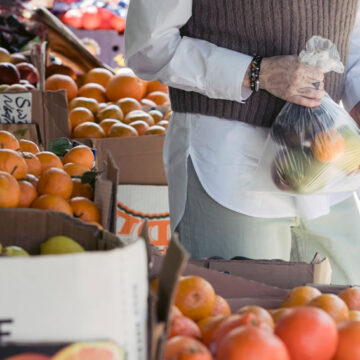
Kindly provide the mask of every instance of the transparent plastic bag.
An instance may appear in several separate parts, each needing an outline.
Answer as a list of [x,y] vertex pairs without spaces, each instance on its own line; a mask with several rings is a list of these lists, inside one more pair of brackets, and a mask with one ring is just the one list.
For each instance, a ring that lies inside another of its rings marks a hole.
[[[321,106],[314,108],[309,108],[290,103],[285,105],[273,123],[262,157],[259,163],[255,184],[255,191],[286,192],[293,194],[321,194],[337,192],[352,191],[360,188],[360,132],[355,122],[345,110],[327,95],[322,99]],[[305,50],[299,56],[300,61],[320,68],[325,73],[330,71],[343,72],[344,68],[335,45],[329,40],[316,36],[309,40]]]

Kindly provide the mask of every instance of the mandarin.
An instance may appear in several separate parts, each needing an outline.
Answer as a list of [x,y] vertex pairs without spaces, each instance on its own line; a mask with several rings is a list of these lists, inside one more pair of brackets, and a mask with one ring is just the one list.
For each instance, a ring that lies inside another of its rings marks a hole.
[[201,333],[202,337],[202,342],[209,348],[214,337],[214,334],[216,330],[219,326],[228,316],[220,315],[216,316],[210,316],[205,318],[201,320],[197,323]]
[[307,305],[310,306],[320,308],[329,314],[334,320],[334,321],[338,323],[345,320],[349,319],[349,310],[345,302],[341,298],[336,295],[332,294],[322,294],[310,301]]
[[110,119],[123,120],[124,116],[122,111],[120,107],[116,105],[112,104],[113,105],[108,105],[103,109],[98,112],[96,117],[98,122],[100,122],[105,119]]
[[84,173],[89,171],[89,169],[85,166],[81,164],[71,163],[67,163],[64,165],[64,169],[66,173],[72,177],[82,177]]
[[97,102],[102,103],[106,101],[105,88],[102,86],[98,84],[94,83],[87,83],[80,88],[77,94],[81,97],[91,98],[96,100]]
[[271,315],[275,324],[276,325],[280,318],[285,315],[289,313],[291,310],[291,308],[281,308],[279,309],[275,309],[270,312]]
[[261,318],[262,323],[266,324],[270,329],[274,329],[274,322],[271,315],[270,315],[268,311],[263,308],[259,306],[244,306],[237,311],[237,314],[245,314],[252,313],[256,315],[260,320]]
[[24,159],[26,163],[28,168],[27,172],[37,177],[40,175],[41,171],[41,165],[40,161],[36,155],[32,153],[28,152],[21,152],[21,154]]
[[71,110],[75,108],[82,107],[84,107],[88,109],[95,115],[99,110],[99,106],[98,102],[95,99],[91,98],[81,97],[77,97],[70,101],[69,108]]
[[211,313],[210,316],[225,315],[229,315],[231,314],[231,310],[229,304],[224,298],[219,295],[216,295],[215,298],[215,303]]
[[167,120],[162,120],[160,121],[156,124],[165,128],[167,130],[169,125],[169,121]]
[[47,194],[56,195],[60,196],[66,200],[70,198],[73,189],[73,185],[71,177],[64,170],[57,168],[51,168],[42,173],[42,174],[37,185],[37,190],[40,195]]
[[41,173],[51,168],[58,168],[63,169],[63,165],[59,157],[53,153],[48,151],[43,151],[36,154],[37,158],[40,160],[41,166]]
[[150,100],[154,102],[156,105],[161,106],[165,106],[170,104],[169,94],[159,91],[155,91],[148,94],[147,94],[145,98]]
[[47,194],[39,196],[32,204],[31,207],[37,209],[48,210],[62,212],[68,214],[72,216],[73,214],[72,210],[70,206],[67,201],[60,196],[56,195],[48,194]]
[[78,93],[78,89],[77,85],[73,79],[69,76],[60,74],[55,74],[48,77],[45,81],[45,90],[55,91],[60,90],[65,90],[69,101],[76,97]]
[[69,121],[71,130],[73,129],[77,126],[85,122],[93,122],[95,118],[94,117],[93,113],[87,108],[83,107],[79,107],[72,109],[69,113]]
[[281,306],[282,307],[287,307],[300,306],[305,305],[310,301],[321,294],[321,292],[316,288],[309,286],[301,286],[293,288],[289,291]]
[[112,125],[120,123],[120,121],[115,119],[105,119],[100,122],[100,125],[103,129],[106,136],[108,136],[108,133]]
[[74,178],[72,179],[73,183],[73,190],[71,196],[71,198],[78,197],[84,197],[90,199],[88,200],[93,200],[94,195],[94,191],[90,184],[86,183],[82,183],[82,180],[79,178]]
[[130,112],[125,116],[125,117],[123,121],[124,123],[129,124],[135,121],[141,120],[147,122],[149,126],[151,126],[155,124],[154,120],[151,115],[150,115],[144,111],[140,110],[135,110]]
[[151,110],[147,113],[153,117],[155,124],[157,123],[163,119],[163,114],[158,110]]
[[18,206],[20,199],[20,187],[18,183],[15,178],[6,172],[0,170],[0,208],[14,208]]
[[4,130],[0,130],[0,149],[10,149],[16,151],[20,149],[20,145],[18,140],[17,139],[13,134],[9,132]]
[[153,101],[149,99],[145,98],[144,98],[140,100],[140,104],[145,108],[155,109],[157,106],[157,104]]
[[94,221],[99,223],[100,221],[100,212],[96,204],[92,201],[87,198],[83,197],[75,197],[69,200],[69,205],[71,206],[74,216],[86,222],[89,221]]
[[142,106],[139,101],[133,98],[129,98],[127,97],[125,98],[121,98],[121,99],[117,101],[117,105],[119,106],[123,113],[125,115],[131,111],[136,110],[142,110]]
[[93,68],[85,75],[84,82],[87,83],[96,83],[106,88],[107,85],[109,81],[113,76],[113,74],[108,70],[104,68]]
[[36,188],[37,186],[38,181],[39,181],[38,177],[35,176],[29,173],[27,173],[25,177],[23,179],[29,182]]
[[139,136],[141,136],[145,134],[145,133],[149,128],[150,127],[147,122],[146,122],[142,120],[136,120],[138,121],[131,122],[129,125],[134,128],[138,132]]
[[156,81],[151,81],[147,82],[146,87],[146,94],[152,93],[152,92],[156,91],[160,91],[164,93],[169,93],[169,90],[167,86],[163,84],[159,81],[155,80]]
[[166,133],[166,129],[162,126],[158,125],[156,125],[149,127],[149,129],[143,134],[146,135],[153,135],[164,134]]
[[358,287],[351,287],[353,288],[348,288],[340,292],[338,296],[346,303],[350,311],[351,310],[355,310],[360,311],[360,288]]
[[210,351],[199,341],[193,338],[185,336],[177,336],[170,339],[166,342],[164,356],[164,360],[213,360]]
[[38,146],[38,145],[33,142],[29,140],[24,139],[20,139],[19,141],[20,149],[23,152],[29,152],[35,154],[41,151]]
[[325,163],[332,162],[337,158],[344,152],[345,146],[345,140],[337,130],[333,129],[327,130],[316,134],[312,143],[311,149],[315,158],[320,162]]
[[63,163],[65,164],[69,163],[73,163],[82,165],[88,169],[90,171],[93,167],[95,159],[94,154],[90,148],[84,145],[80,145],[75,147],[74,147],[68,151],[65,155],[63,159]]
[[100,125],[96,123],[89,122],[85,122],[85,123],[79,125],[73,130],[72,135],[73,138],[101,138],[105,137],[105,135],[104,131]]
[[349,320],[342,323],[338,326],[339,339],[338,344],[335,355],[332,359],[335,360],[360,360],[360,321]]
[[121,123],[117,123],[117,124],[112,125],[108,132],[108,137],[133,137],[138,136],[138,133],[136,129],[129,125]]
[[20,182],[19,180],[20,194],[20,200],[18,206],[20,208],[29,208],[34,201],[37,197],[37,193],[36,188],[35,188],[31,182],[21,180]]
[[20,154],[13,150],[7,149],[0,149],[0,171],[4,171],[10,174],[17,179],[24,178],[28,171],[28,167],[24,159]]

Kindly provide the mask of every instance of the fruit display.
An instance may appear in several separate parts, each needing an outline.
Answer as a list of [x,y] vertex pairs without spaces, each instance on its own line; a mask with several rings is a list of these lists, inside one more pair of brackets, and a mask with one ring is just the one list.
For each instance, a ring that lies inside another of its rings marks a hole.
[[19,53],[10,54],[8,50],[0,47],[0,92],[16,92],[29,91],[35,89],[39,81],[39,74],[37,68],[29,62],[27,57]]
[[28,140],[18,140],[14,135],[6,131],[0,131],[0,208],[31,208],[64,212],[81,220],[96,225],[100,228],[100,212],[97,206],[93,201],[94,191],[92,184],[97,173],[93,169],[95,159],[92,151],[89,147],[82,145],[70,149],[60,157],[49,151],[41,151],[36,144]]
[[[222,305],[221,310],[214,312],[217,306],[216,295],[210,283],[198,276],[187,276],[180,279],[175,295],[174,305],[171,307],[164,360],[185,359],[203,359],[240,360],[244,359],[279,360],[354,360],[359,359],[360,343],[360,322],[358,317],[360,306],[360,288],[347,288],[337,295],[321,293],[319,289],[309,286],[299,286],[289,291],[279,309],[267,309],[257,306],[245,306],[232,313],[225,299],[221,300]],[[154,292],[157,288],[157,279],[151,284]]]
[[[326,96],[318,108],[306,108],[293,104],[286,104],[272,127],[270,144],[272,150],[265,150],[263,161],[271,164],[270,174],[273,182],[279,190],[297,194],[307,194],[318,192],[340,191],[350,183],[356,181],[354,186],[359,183],[360,153],[360,132],[356,125],[347,113]],[[266,168],[262,163],[259,168]]]
[[166,133],[171,115],[168,87],[157,81],[146,82],[137,77],[131,69],[123,68],[114,75],[109,70],[101,68],[94,68],[83,76],[78,76],[67,67],[49,65],[47,72],[47,78],[45,84],[46,90],[57,90],[62,89],[66,90],[69,106],[69,130],[72,138],[133,137],[145,135]]

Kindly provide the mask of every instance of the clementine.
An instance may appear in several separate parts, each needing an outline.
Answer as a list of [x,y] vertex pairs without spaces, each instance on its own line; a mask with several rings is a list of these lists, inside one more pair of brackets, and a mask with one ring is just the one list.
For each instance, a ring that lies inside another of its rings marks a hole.
[[151,126],[155,124],[154,120],[151,115],[141,110],[135,110],[130,112],[125,116],[125,117],[123,121],[124,123],[129,124],[135,121],[142,120],[148,123],[149,126]]
[[360,288],[358,287],[351,287],[353,288],[348,288],[340,292],[338,296],[346,303],[350,311],[351,310],[355,310],[360,311]]
[[19,142],[15,136],[11,133],[7,131],[3,130],[1,130],[0,133],[0,149],[10,149],[16,151],[20,149],[20,145]]
[[81,180],[82,179],[77,178],[73,178],[72,180],[73,184],[73,190],[71,196],[71,198],[78,197],[83,197],[93,200],[94,193],[93,189],[90,185],[90,184],[85,183],[84,185]]
[[163,127],[159,125],[153,125],[155,126],[151,126],[144,134],[145,135],[151,135],[164,134],[166,133],[166,129]]
[[65,164],[69,163],[73,163],[82,165],[88,169],[89,170],[93,169],[95,159],[94,155],[91,149],[88,147],[84,145],[79,145],[69,150],[65,155],[63,159],[63,163]]
[[332,359],[335,360],[360,360],[360,321],[349,320],[342,323],[338,325],[339,340],[335,355]]
[[100,125],[96,123],[89,122],[85,122],[85,123],[79,125],[73,130],[72,135],[73,138],[103,138],[105,135],[104,131]]
[[48,210],[62,212],[68,214],[72,216],[73,215],[72,210],[70,206],[65,199],[57,195],[47,194],[39,196],[32,204],[31,207],[37,209]]
[[96,100],[92,98],[81,97],[77,97],[70,101],[69,108],[71,110],[75,108],[82,107],[84,107],[88,109],[94,114],[96,114],[97,113],[99,109],[99,105],[97,101]]
[[37,185],[37,189],[39,194],[43,195],[44,194],[48,194],[57,195],[62,197],[66,200],[70,198],[73,189],[73,185],[71,177],[64,170],[57,168],[51,168],[42,173],[42,174]]
[[65,90],[67,95],[68,100],[70,100],[76,97],[78,92],[78,88],[75,82],[70,76],[59,74],[54,74],[47,78],[45,82],[45,89],[50,91]]
[[290,360],[289,354],[283,342],[275,335],[261,328],[252,326],[242,326],[235,329],[228,333],[221,343],[217,353],[217,360],[286,360]]
[[86,172],[90,170],[85,166],[80,164],[72,163],[67,163],[64,165],[64,169],[66,173],[72,177],[80,177]]
[[276,309],[274,310],[270,313],[272,317],[275,324],[277,324],[277,323],[281,317],[287,314],[291,311],[291,308],[279,308],[281,309]]
[[120,121],[115,119],[105,119],[100,122],[100,125],[103,129],[106,136],[108,136],[108,133],[112,125],[120,123]]
[[121,109],[124,115],[125,115],[131,111],[136,110],[142,110],[142,106],[139,101],[133,98],[129,98],[127,97],[125,98],[121,98],[121,99],[117,101],[117,104]]
[[36,188],[37,186],[38,181],[39,181],[38,177],[35,176],[29,173],[27,173],[25,177],[23,179],[29,182]]
[[169,90],[167,86],[163,84],[159,81],[155,81],[157,80],[153,81],[149,81],[146,86],[146,94],[152,93],[152,92],[156,91],[160,91],[168,94]]
[[145,108],[155,109],[157,106],[157,104],[153,101],[149,99],[145,98],[144,98],[140,100],[140,104]]
[[58,168],[63,169],[63,165],[59,157],[53,153],[48,151],[43,151],[36,154],[37,158],[40,160],[41,166],[41,173],[51,168]]
[[37,197],[37,193],[36,189],[30,182],[26,181],[19,181],[20,193],[20,200],[18,206],[20,208],[29,208],[33,202]]
[[160,121],[156,124],[165,128],[167,130],[169,125],[169,121],[167,120],[162,120]]
[[33,142],[29,140],[23,139],[21,139],[19,140],[20,150],[24,152],[29,152],[35,154],[39,152],[40,150],[38,146],[38,145]]
[[290,312],[280,318],[275,328],[275,334],[280,337],[285,344],[292,360],[331,360],[335,353],[338,341],[338,335],[336,325],[333,319],[324,311],[318,308],[302,306],[292,308]]
[[104,87],[96,83],[88,83],[84,85],[79,89],[78,94],[81,97],[92,98],[101,103],[106,101],[105,91]]
[[157,123],[163,119],[163,113],[162,115],[161,111],[157,110],[151,110],[147,113],[153,117],[155,123]]
[[212,360],[211,354],[207,348],[199,341],[193,338],[185,336],[177,336],[172,338],[167,341],[165,347],[164,360]]
[[320,162],[326,163],[331,162],[341,155],[345,148],[345,140],[337,130],[331,129],[332,130],[327,130],[319,133],[315,135],[311,148],[315,158]]
[[104,68],[92,68],[85,76],[84,82],[87,83],[96,83],[106,88],[107,85],[109,81],[113,76],[113,74],[108,70]]
[[231,310],[229,305],[227,301],[222,297],[218,295],[216,295],[215,298],[215,303],[211,313],[210,316],[225,315],[229,315],[231,314]]
[[170,120],[172,116],[173,112],[170,108],[165,114],[164,116],[164,120],[166,120],[170,121]]
[[17,207],[20,201],[20,187],[18,183],[13,176],[4,171],[0,171],[0,208],[13,208]]
[[94,116],[92,112],[87,108],[83,107],[78,107],[71,110],[70,109],[69,115],[69,119],[70,127],[71,131],[73,129],[80,124],[84,123],[85,122],[93,122],[94,120]]
[[243,307],[237,311],[237,314],[242,314],[253,313],[258,316],[259,319],[271,329],[275,328],[274,327],[274,322],[271,315],[270,315],[268,311],[263,308],[259,306],[246,306],[244,307]]
[[197,323],[201,333],[202,337],[202,342],[208,347],[210,347],[210,345],[214,337],[214,334],[217,329],[222,322],[228,317],[223,315],[219,315],[214,317],[212,316],[207,317],[201,320]]
[[76,197],[69,200],[69,204],[71,207],[75,217],[76,217],[86,222],[89,221],[94,221],[99,223],[100,221],[100,212],[96,204],[87,198],[83,197]]
[[121,123],[117,123],[117,124],[112,125],[108,132],[108,137],[131,137],[138,136],[138,134],[137,130],[133,127],[126,124]]
[[175,297],[175,304],[184,315],[195,321],[198,321],[210,315],[215,303],[215,292],[209,281],[197,276],[188,276],[182,278],[179,282]]
[[8,149],[0,149],[0,171],[4,171],[14,176],[14,178],[19,179],[24,177],[28,171],[28,167],[25,161],[21,155],[15,151]]
[[296,287],[289,291],[281,306],[282,307],[287,307],[300,306],[305,305],[310,301],[321,294],[321,292],[316,288],[309,286],[298,286],[300,287]]
[[349,310],[345,302],[339,297],[333,294],[322,294],[309,302],[308,305],[309,306],[317,307],[322,309],[326,312],[333,318],[336,323],[349,319]]
[[136,120],[138,121],[131,122],[129,125],[134,128],[138,132],[139,136],[145,135],[144,134],[149,128],[149,127],[148,123],[142,120]]
[[41,165],[40,161],[35,154],[28,152],[21,152],[21,154],[25,161],[27,165],[28,169],[28,173],[32,174],[38,177],[40,175],[41,171]]
[[114,105],[108,105],[103,109],[98,112],[96,117],[98,122],[100,122],[105,119],[110,119],[123,120],[124,116],[122,111],[119,106],[112,104]]
[[156,105],[161,106],[165,106],[170,104],[169,94],[159,91],[155,91],[146,95],[145,98],[150,100],[154,102]]

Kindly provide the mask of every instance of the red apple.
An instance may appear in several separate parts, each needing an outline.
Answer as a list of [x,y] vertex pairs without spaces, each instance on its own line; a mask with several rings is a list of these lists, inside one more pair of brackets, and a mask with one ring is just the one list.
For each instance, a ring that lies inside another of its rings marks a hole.
[[7,63],[11,61],[11,58],[9,53],[7,49],[0,47],[0,63]]
[[32,64],[23,62],[16,65],[16,66],[20,73],[21,79],[26,80],[31,84],[34,85],[36,85],[39,80],[39,74],[37,70]]
[[6,84],[10,85],[19,83],[20,79],[20,74],[16,66],[10,63],[0,63],[0,84]]

